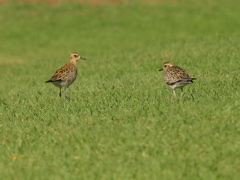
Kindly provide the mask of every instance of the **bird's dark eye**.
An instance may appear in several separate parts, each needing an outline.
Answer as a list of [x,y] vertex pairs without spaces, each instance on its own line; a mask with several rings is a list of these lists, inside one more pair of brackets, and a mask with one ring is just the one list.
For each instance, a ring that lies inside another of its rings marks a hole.
[[167,65],[164,65],[164,67],[167,67]]
[[74,57],[78,57],[78,55],[74,55]]

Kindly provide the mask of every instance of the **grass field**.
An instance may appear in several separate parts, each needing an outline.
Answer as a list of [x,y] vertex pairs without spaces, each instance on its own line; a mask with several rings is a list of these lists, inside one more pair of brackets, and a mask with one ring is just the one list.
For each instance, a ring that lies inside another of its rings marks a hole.
[[[20,3],[8,2],[0,4],[0,112],[0,178],[6,180],[10,179],[23,180],[91,179],[142,180],[164,179],[169,180],[217,180],[237,180],[240,176],[240,93],[239,89],[240,51],[240,23],[239,0],[200,1],[181,0],[172,2],[145,3],[141,2],[92,4],[66,3],[49,4],[43,3]],[[58,97],[58,88],[44,82],[52,76],[56,69],[67,63],[69,54],[76,51],[88,60],[78,62],[79,76],[70,89],[71,101]],[[165,61],[172,61],[189,72],[190,76],[198,78],[195,83],[186,87],[183,99],[173,99],[172,91],[163,81],[163,72],[157,71]]]

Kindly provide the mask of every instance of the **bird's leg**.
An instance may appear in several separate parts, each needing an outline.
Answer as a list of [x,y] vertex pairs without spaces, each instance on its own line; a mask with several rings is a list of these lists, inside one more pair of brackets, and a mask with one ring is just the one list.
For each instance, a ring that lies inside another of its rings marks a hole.
[[61,98],[61,86],[60,89],[59,95]]
[[69,101],[70,100],[68,86],[66,89],[66,97]]
[[181,98],[182,98],[184,94],[183,89],[184,88],[180,88],[181,90]]
[[175,99],[176,97],[176,93],[174,89],[173,90],[173,95]]

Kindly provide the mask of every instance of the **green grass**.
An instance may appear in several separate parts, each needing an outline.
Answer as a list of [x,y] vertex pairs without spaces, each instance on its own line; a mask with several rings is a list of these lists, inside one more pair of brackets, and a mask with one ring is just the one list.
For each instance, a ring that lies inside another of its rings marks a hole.
[[[174,3],[139,3],[94,5],[70,3],[62,3],[52,6],[42,3],[6,3],[0,5],[0,72],[0,175],[1,179],[16,179],[20,180],[33,179],[115,179],[120,180],[145,179],[164,179],[175,180],[179,179],[236,180],[240,177],[240,140],[239,136],[240,98],[239,86],[240,50],[240,12],[239,14],[240,0],[226,0],[216,1],[205,0],[203,1],[178,1]],[[76,51],[88,60],[78,62],[79,76],[70,89],[71,101],[58,97],[58,89],[52,85],[43,83],[53,75],[54,71],[68,61],[68,54]],[[173,99],[171,90],[163,81],[163,73],[158,71],[165,61],[171,61],[187,70],[191,76],[197,78],[196,82],[186,87],[183,99]]]

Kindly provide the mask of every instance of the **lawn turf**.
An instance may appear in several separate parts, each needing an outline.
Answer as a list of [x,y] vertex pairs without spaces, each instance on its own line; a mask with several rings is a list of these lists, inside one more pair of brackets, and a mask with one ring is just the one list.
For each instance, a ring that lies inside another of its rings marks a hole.
[[[0,80],[0,179],[43,179],[115,179],[119,180],[144,179],[182,179],[186,180],[203,179],[213,180],[218,179],[238,179],[240,175],[240,152],[239,123],[240,111],[239,94],[240,25],[239,0],[201,1],[178,1],[155,3],[135,2],[131,3],[109,4],[60,3],[56,4],[38,3],[21,3],[9,2],[0,4],[0,41]],[[67,63],[69,54],[76,51],[88,60],[78,62],[79,75],[70,89],[71,101],[58,97],[58,89],[52,85],[43,83],[52,76],[56,69]],[[195,82],[184,89],[185,94],[183,99],[173,99],[172,91],[163,81],[163,72],[157,71],[165,61],[171,61],[188,71],[191,77],[198,78]]]

